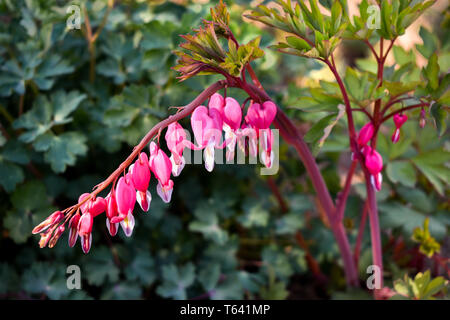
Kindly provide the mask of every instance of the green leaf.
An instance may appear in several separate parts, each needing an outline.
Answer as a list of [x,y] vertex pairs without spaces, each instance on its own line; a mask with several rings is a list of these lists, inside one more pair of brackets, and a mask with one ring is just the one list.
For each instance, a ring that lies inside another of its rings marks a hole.
[[17,243],[23,243],[31,236],[31,232],[33,228],[57,208],[50,206],[50,202],[47,196],[44,184],[40,181],[28,181],[16,189],[11,196],[11,200],[13,207],[7,214],[4,220],[4,226],[9,232],[9,236]]
[[438,58],[436,53],[433,53],[429,59],[427,65],[423,70],[425,76],[428,81],[428,85],[432,90],[436,90],[439,86],[439,72],[440,70],[438,62]]
[[[402,204],[389,202],[390,203],[380,203],[379,210],[383,213],[380,217],[380,221],[382,228],[400,228],[405,236],[410,237],[416,227],[422,226],[426,217],[426,216],[417,211],[407,207]],[[442,223],[430,215],[430,232],[438,239],[442,239],[446,234],[446,227],[442,225]]]
[[422,26],[421,26],[419,31],[419,35],[420,35],[423,41],[423,45],[416,45],[417,50],[426,58],[428,59],[437,51],[438,47],[438,43],[439,41],[436,35],[431,32],[427,29]]
[[101,295],[101,299],[106,300],[136,300],[141,298],[141,294],[142,290],[137,284],[130,282],[120,282],[105,290],[105,292]]
[[303,214],[299,212],[293,212],[286,214],[281,218],[276,220],[276,224],[275,233],[281,235],[291,234],[295,234],[297,231],[303,227],[305,223]]
[[219,280],[221,273],[221,269],[219,264],[215,263],[208,265],[201,270],[198,276],[198,279],[201,284],[206,291],[210,291],[215,288]]
[[427,194],[423,191],[419,189],[415,188],[408,188],[399,186],[396,190],[403,199],[409,203],[415,208],[425,213],[431,214],[435,212],[435,201],[434,197]]
[[87,150],[86,142],[87,138],[80,133],[75,131],[73,132],[67,132],[57,136],[49,134],[41,136],[34,144],[34,148],[38,151],[45,151],[44,156],[44,160],[51,165],[52,170],[56,173],[60,173],[65,171],[67,166],[73,166],[76,162],[77,156],[82,156],[86,154]]
[[387,174],[389,178],[392,182],[396,183],[400,182],[402,184],[406,186],[413,187],[416,183],[417,179],[415,170],[411,163],[407,161],[393,161],[388,163],[386,170]]
[[0,184],[6,192],[11,192],[15,190],[16,186],[20,183],[24,181],[25,176],[23,172],[22,168],[14,164],[4,160],[0,160]]
[[63,91],[59,90],[52,95],[53,115],[54,123],[55,125],[59,124],[63,124],[68,122],[72,119],[66,119],[73,111],[75,111],[80,104],[87,96],[77,91],[72,91],[68,93]]
[[167,265],[162,266],[162,275],[163,281],[161,285],[157,288],[157,293],[166,298],[171,298],[179,300],[183,300],[187,299],[187,295],[186,291],[194,282],[196,276],[195,273],[195,266],[191,262],[179,268],[173,264]]
[[438,135],[441,136],[444,134],[447,128],[447,121],[446,123],[447,116],[447,112],[440,103],[434,103],[431,107],[430,112],[431,116],[432,116],[437,129]]
[[71,292],[67,287],[65,273],[66,268],[62,265],[56,264],[51,264],[44,262],[37,262],[25,271],[22,281],[24,290],[33,294],[44,294],[51,299],[60,299]]
[[238,220],[243,226],[247,228],[256,227],[265,227],[268,225],[269,217],[269,212],[262,206],[261,202],[250,200],[244,203],[243,207],[244,215],[239,216]]
[[150,285],[155,281],[156,277],[156,268],[155,263],[151,256],[148,252],[144,252],[138,251],[133,260],[127,268],[126,276],[128,280],[133,281],[139,280],[140,283],[146,286]]
[[450,153],[443,150],[436,150],[421,154],[411,159],[412,161],[417,167],[426,177],[439,193],[442,195],[444,194],[444,184],[448,184],[448,181],[450,181],[450,169],[446,165],[450,159]]
[[101,286],[108,282],[112,283],[116,282],[119,278],[119,270],[115,264],[110,250],[106,246],[102,246],[95,249],[94,253],[91,257],[90,255],[85,266],[87,280],[89,284],[99,286]]
[[189,230],[202,233],[205,238],[213,241],[218,244],[224,244],[228,239],[228,235],[227,231],[222,229],[219,224],[219,218],[216,212],[211,212],[209,209],[210,207],[208,203],[203,203],[193,212],[197,219],[193,221],[189,224]]

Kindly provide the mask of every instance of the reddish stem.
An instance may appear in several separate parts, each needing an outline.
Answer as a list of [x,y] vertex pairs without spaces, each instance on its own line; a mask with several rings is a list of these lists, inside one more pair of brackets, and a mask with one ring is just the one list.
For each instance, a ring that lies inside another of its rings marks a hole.
[[[321,205],[326,213],[328,219],[331,223],[331,228],[337,242],[343,261],[347,284],[350,286],[358,286],[358,275],[346,233],[342,223],[335,223],[333,217],[336,210],[331,196],[315,160],[312,154],[304,140],[301,134],[295,126],[282,110],[281,108],[277,107],[278,109],[276,117],[274,121],[274,126],[279,130],[282,137],[295,148],[309,175]],[[269,96],[262,90],[251,84],[246,84],[241,87],[251,96],[255,97],[256,100],[271,100]]]
[[354,252],[355,265],[358,267],[360,254],[361,247],[366,223],[368,211],[368,203],[369,202],[365,201],[362,215],[359,228],[357,237],[355,245]]
[[357,164],[357,160],[353,160],[351,164],[349,171],[348,171],[344,187],[339,197],[339,201],[337,203],[336,213],[336,217],[337,221],[341,222],[343,219],[346,206],[346,202],[348,197],[351,185],[352,178],[354,174]]
[[383,118],[382,118],[381,122],[385,122],[386,121],[390,118],[394,116],[396,114],[404,112],[408,110],[415,109],[415,108],[428,107],[429,105],[429,103],[422,103],[418,104],[402,108],[395,111],[394,111]]

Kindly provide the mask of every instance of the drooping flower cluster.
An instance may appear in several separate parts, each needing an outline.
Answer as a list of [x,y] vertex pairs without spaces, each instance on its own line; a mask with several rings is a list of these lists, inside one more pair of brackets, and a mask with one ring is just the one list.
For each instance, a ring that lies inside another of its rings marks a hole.
[[[165,139],[167,147],[171,154],[170,158],[157,143],[151,142],[149,146],[149,155],[142,151],[135,161],[121,177],[116,178],[110,191],[105,198],[87,193],[82,194],[78,200],[78,204],[63,211],[56,211],[40,224],[34,228],[33,234],[41,233],[40,247],[46,246],[53,247],[65,229],[65,225],[68,221],[69,234],[68,243],[70,247],[74,246],[79,237],[84,254],[89,252],[92,242],[92,230],[94,218],[105,212],[106,217],[106,226],[111,236],[115,236],[120,226],[127,237],[131,237],[135,224],[135,219],[133,213],[136,201],[144,212],[149,212],[152,198],[150,191],[148,190],[152,174],[158,181],[156,189],[157,193],[166,204],[171,200],[174,184],[171,176],[178,177],[186,164],[183,154],[185,147],[195,150],[203,150],[205,166],[208,171],[212,171],[214,167],[214,156],[216,148],[227,148],[226,156],[228,160],[232,159],[237,142],[244,137],[248,136],[250,140],[250,150],[254,156],[258,151],[257,139],[262,137],[261,150],[261,158],[267,167],[271,167],[274,155],[272,150],[273,136],[269,128],[276,115],[277,107],[273,102],[267,101],[261,104],[257,103],[251,104],[243,121],[241,105],[234,99],[230,97],[225,98],[216,92],[210,99],[208,107],[198,106],[193,112],[191,118],[191,125],[197,144],[190,142],[184,129],[178,122],[171,123],[167,128]],[[222,132],[226,133],[224,142],[222,136]]]
[[377,191],[381,190],[382,182],[382,176],[381,172],[383,167],[383,160],[381,156],[375,149],[367,144],[372,140],[375,130],[375,129],[371,121],[361,128],[358,137],[357,141],[362,153],[364,157],[364,163],[366,167],[370,174],[370,179],[372,184]]

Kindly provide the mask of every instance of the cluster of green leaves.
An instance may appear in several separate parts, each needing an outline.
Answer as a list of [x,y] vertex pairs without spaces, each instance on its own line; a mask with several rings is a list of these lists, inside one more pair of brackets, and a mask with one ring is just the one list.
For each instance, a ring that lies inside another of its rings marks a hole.
[[230,30],[230,16],[225,5],[222,1],[216,7],[211,9],[211,21],[204,20],[202,26],[195,30],[195,35],[187,35],[181,36],[187,41],[179,46],[187,51],[176,50],[175,52],[179,57],[178,65],[173,68],[181,73],[180,79],[185,80],[199,74],[211,74],[218,73],[235,77],[240,77],[245,66],[252,61],[262,57],[265,52],[259,48],[260,41],[259,37],[239,46]]
[[392,298],[397,299],[402,299],[406,298],[418,300],[433,300],[435,299],[434,295],[441,294],[448,290],[448,282],[442,277],[437,277],[432,279],[429,270],[424,273],[418,273],[413,279],[405,276],[403,280],[398,280],[394,283],[394,287],[397,294]]
[[345,30],[348,23],[346,20],[348,10],[346,1],[334,1],[331,7],[329,16],[321,13],[319,9],[317,0],[309,0],[310,10],[303,1],[296,2],[294,7],[291,0],[279,0],[275,2],[280,5],[284,12],[278,12],[276,8],[269,8],[265,5],[261,5],[247,17],[253,20],[261,22],[267,25],[284,31],[295,36],[286,36],[285,42],[281,42],[275,46],[280,52],[314,58],[327,58],[340,43],[342,34]]

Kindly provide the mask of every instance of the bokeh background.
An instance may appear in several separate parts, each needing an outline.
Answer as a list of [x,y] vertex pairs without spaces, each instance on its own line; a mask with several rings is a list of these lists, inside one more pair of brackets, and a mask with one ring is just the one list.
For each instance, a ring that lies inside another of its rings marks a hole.
[[[84,256],[79,244],[69,249],[66,233],[53,249],[38,247],[39,236],[31,236],[31,228],[56,209],[66,208],[104,179],[121,163],[150,128],[174,111],[167,107],[185,105],[218,77],[198,76],[180,84],[173,69],[176,59],[172,52],[180,42],[180,34],[188,33],[199,24],[217,1],[116,1],[108,14],[108,1],[2,0],[0,4],[0,203],[0,299],[7,299],[295,299],[331,299],[371,298],[366,289],[347,291],[337,248],[325,217],[317,210],[314,193],[303,166],[293,151],[283,142],[280,147],[280,170],[276,176],[261,176],[256,165],[217,165],[210,175],[202,165],[189,165],[175,181],[174,196],[167,206],[156,195],[154,178],[150,188],[154,196],[149,214],[135,208],[136,225],[132,238],[126,238],[121,230],[115,238],[109,237],[103,217],[95,220],[91,252]],[[434,275],[448,276],[448,269],[419,252],[418,244],[411,240],[414,228],[422,226],[425,217],[429,217],[432,236],[441,244],[440,256],[448,260],[450,249],[448,227],[450,223],[448,178],[448,133],[439,138],[431,122],[419,132],[418,121],[409,121],[402,132],[405,138],[393,147],[389,142],[392,127],[387,127],[379,141],[380,151],[388,162],[382,191],[378,193],[387,285],[392,287],[392,281],[431,268]],[[255,69],[266,89],[305,133],[320,116],[299,110],[299,97],[307,95],[322,80],[332,81],[332,75],[317,62],[280,54],[268,48],[280,35],[241,16],[261,1],[227,1],[231,13],[232,29],[240,41],[245,42],[259,36],[266,55],[255,63]],[[439,47],[441,71],[449,69],[448,28],[442,26],[447,3],[439,1],[397,42],[405,49],[395,51],[420,66],[427,64],[427,48]],[[317,154],[322,172],[334,196],[341,188],[348,163],[348,140],[343,122],[338,124]],[[365,192],[361,174],[356,174],[346,213],[345,223],[352,245],[357,235]],[[348,41],[337,50],[337,63],[341,70],[348,65],[363,69],[370,67],[369,51],[362,43]],[[66,28],[68,4],[82,5],[81,22],[83,27],[86,11],[93,30],[102,29],[95,44],[89,48],[86,31]],[[412,165],[402,165],[417,153],[434,155],[434,182]],[[362,280],[367,277],[366,269],[371,263],[369,230],[366,226],[360,254],[359,268]],[[68,290],[66,268],[70,265],[81,266],[82,290]],[[240,91],[229,90],[228,94],[243,102],[246,97]],[[353,13],[358,1],[349,1]],[[356,119],[359,127],[365,123],[362,117]],[[388,66],[398,58],[391,54]]]

